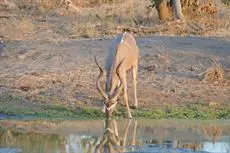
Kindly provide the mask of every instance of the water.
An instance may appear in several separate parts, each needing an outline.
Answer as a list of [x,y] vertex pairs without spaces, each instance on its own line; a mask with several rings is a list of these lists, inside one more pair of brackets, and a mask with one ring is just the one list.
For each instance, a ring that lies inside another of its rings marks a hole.
[[200,153],[208,152],[213,153],[230,153],[230,121],[200,121],[170,120],[99,120],[77,121],[43,121],[33,120],[29,121],[11,120],[2,120],[0,123],[0,153],[14,153],[18,152],[27,153],[108,153],[124,152],[147,153]]

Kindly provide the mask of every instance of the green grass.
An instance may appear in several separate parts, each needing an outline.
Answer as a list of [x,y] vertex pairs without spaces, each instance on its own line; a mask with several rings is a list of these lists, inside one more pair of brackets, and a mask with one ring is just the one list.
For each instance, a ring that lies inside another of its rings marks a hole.
[[5,95],[5,96],[0,97],[0,114],[3,114],[17,118],[31,118],[52,119],[99,119],[105,117],[105,115],[99,109],[82,108],[84,107],[78,108],[74,108],[66,107],[62,105],[54,104],[31,104],[35,102],[31,102],[20,97],[13,96],[9,95]]
[[29,118],[48,119],[66,119],[70,120],[77,119],[98,119],[103,118],[105,117],[103,113],[99,112],[101,111],[97,109],[81,108],[77,108],[73,109],[69,108],[59,105],[49,105],[47,106],[42,106],[44,107],[40,110],[36,110],[29,108],[8,108],[6,109],[2,107],[0,107],[0,112],[1,114],[5,114],[10,116],[14,116],[15,118],[19,118],[18,117],[22,119],[25,118]]
[[230,119],[230,108],[220,107],[211,107],[203,105],[195,104],[193,105],[186,106],[180,107],[176,107],[160,108],[156,108],[149,110],[138,110],[132,114],[136,117],[139,117],[155,119],[167,119],[171,118],[182,119],[200,119],[204,120],[219,119]]
[[[12,115],[16,117],[20,116],[20,118],[26,117],[30,117],[44,119],[71,119],[69,120],[76,119],[100,119],[105,117],[104,113],[101,112],[101,108],[81,107],[72,108],[61,105],[51,105],[53,104],[45,105],[26,105],[22,106],[24,99],[18,97],[8,96],[6,97],[0,97],[0,103],[1,101],[0,110],[0,114]],[[152,109],[143,108],[135,110],[132,110],[132,114],[135,118],[158,119],[167,119],[171,118],[180,119],[200,119],[204,120],[209,119],[207,120],[216,119],[230,119],[230,107],[215,106],[211,106],[198,104],[189,105],[178,107],[173,106],[173,107],[156,108]],[[127,112],[125,107],[119,107],[116,112],[112,113],[114,118],[123,118],[127,117]]]

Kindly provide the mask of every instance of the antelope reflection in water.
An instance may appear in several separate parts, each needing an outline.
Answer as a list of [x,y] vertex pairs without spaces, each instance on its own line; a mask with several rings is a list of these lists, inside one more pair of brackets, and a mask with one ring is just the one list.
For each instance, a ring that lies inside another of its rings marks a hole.
[[93,153],[94,149],[95,151],[95,146],[97,145],[98,139],[97,137],[92,137],[94,138],[86,138],[81,140],[81,144],[83,148],[84,153]]
[[[119,135],[119,130],[120,131],[124,129],[118,129],[117,123],[115,120],[107,119],[104,122],[104,131],[102,136],[100,140],[94,139],[83,140],[82,143],[82,145],[84,149],[84,153],[119,153],[127,151],[127,146],[134,145],[136,145],[136,137],[137,125],[137,121],[127,120],[124,131],[124,133],[120,133],[122,135]],[[129,137],[128,133],[132,135]],[[129,132],[133,131],[132,132],[132,133]],[[128,139],[131,138],[133,139]],[[133,124],[133,128],[132,126]]]
[[124,132],[122,137],[119,136],[119,134],[117,126],[117,122],[114,120],[107,119],[105,122],[105,130],[102,139],[95,149],[95,153],[114,153],[123,152],[127,151],[127,147],[131,145],[132,146],[136,145],[136,139],[137,125],[137,121],[134,121],[134,125],[133,129],[132,138],[131,142],[127,141],[129,140],[128,135],[130,128],[132,120],[127,120],[127,121]]
[[[24,153],[35,153],[43,151],[43,152],[68,153],[114,153],[131,152],[135,149],[137,153],[139,148],[141,153],[143,149],[147,149],[150,152],[158,148],[159,152],[165,148],[174,151],[178,149],[179,153],[183,149],[188,149],[195,151],[219,152],[228,153],[230,149],[230,138],[228,134],[229,126],[224,127],[210,124],[201,126],[199,125],[178,129],[172,125],[164,124],[160,126],[154,123],[154,125],[146,125],[141,121],[127,120],[123,122],[107,119],[104,123],[104,128],[102,124],[97,124],[98,126],[87,128],[82,132],[80,131],[83,129],[79,129],[76,134],[68,131],[67,135],[63,133],[57,133],[52,131],[47,133],[39,129],[29,127],[25,129],[25,126],[29,126],[27,121],[24,127],[21,121],[17,124],[7,123],[10,121],[0,123],[0,148],[15,148],[22,149]],[[36,127],[34,123],[30,126]],[[95,133],[90,131],[95,129]],[[98,137],[98,132],[101,135]],[[73,124],[75,129],[75,123]],[[67,131],[65,128],[64,132]],[[53,128],[52,124],[51,128]]]

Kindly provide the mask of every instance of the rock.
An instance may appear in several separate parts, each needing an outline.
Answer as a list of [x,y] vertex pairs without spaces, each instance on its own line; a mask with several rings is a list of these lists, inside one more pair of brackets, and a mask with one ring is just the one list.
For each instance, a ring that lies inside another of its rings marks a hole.
[[195,70],[192,66],[188,66],[186,69],[190,71],[195,71]]
[[147,71],[152,71],[156,70],[157,66],[157,64],[152,65],[148,66],[145,68]]
[[182,84],[186,82],[184,81],[186,80],[180,79],[179,78],[178,83]]
[[28,92],[26,91],[29,91],[31,88],[29,86],[23,86],[19,87],[20,89],[20,90]]
[[176,93],[176,89],[174,88],[170,88],[170,92],[175,93]]
[[169,66],[168,69],[169,72],[177,72],[177,68],[172,66]]

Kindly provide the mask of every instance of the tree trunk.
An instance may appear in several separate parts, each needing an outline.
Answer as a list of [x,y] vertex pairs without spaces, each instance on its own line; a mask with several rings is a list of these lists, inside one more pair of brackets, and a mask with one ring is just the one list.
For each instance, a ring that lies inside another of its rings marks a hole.
[[184,20],[184,16],[182,12],[181,1],[179,0],[172,0],[173,5],[173,9],[177,19],[180,20]]
[[159,3],[156,4],[156,8],[158,13],[158,16],[160,20],[169,20],[172,16],[172,12],[168,3],[167,4],[167,0],[160,0]]

